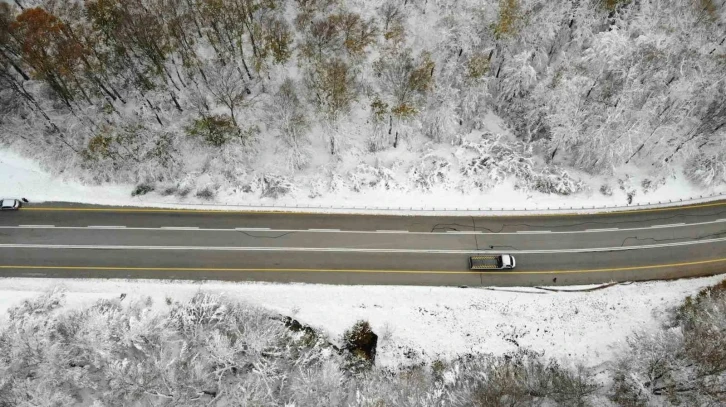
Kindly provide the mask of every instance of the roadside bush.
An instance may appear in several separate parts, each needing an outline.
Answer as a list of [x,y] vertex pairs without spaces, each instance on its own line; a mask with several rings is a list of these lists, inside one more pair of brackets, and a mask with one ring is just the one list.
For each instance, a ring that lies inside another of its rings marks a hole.
[[694,297],[688,297],[680,306],[673,310],[673,323],[660,332],[634,335],[627,340],[627,347],[613,373],[613,386],[610,392],[611,399],[623,405],[692,405],[696,406],[719,405],[726,403],[726,312],[726,281],[702,290]]
[[132,197],[144,195],[155,190],[155,188],[153,185],[145,183],[141,183],[143,184],[138,184],[131,193]]
[[566,170],[553,167],[547,167],[539,173],[532,174],[531,178],[522,180],[517,182],[516,186],[526,190],[532,190],[547,194],[570,195],[581,191],[585,189],[585,185],[583,181],[572,178]]
[[285,195],[293,191],[294,186],[288,179],[283,176],[271,174],[267,174],[262,177],[261,180],[262,191],[261,196],[276,199]]
[[594,401],[598,387],[595,382],[591,371],[581,367],[570,369],[563,367],[553,360],[548,360],[536,353],[522,349],[514,353],[500,357],[494,357],[483,355],[474,355],[456,360],[441,374],[444,378],[447,388],[456,389],[450,393],[457,397],[452,404],[458,406],[478,406],[482,407],[497,406],[518,406],[550,405],[580,407],[596,405]]
[[398,184],[395,180],[393,172],[389,169],[384,167],[375,167],[365,164],[358,164],[348,175],[351,189],[356,192],[371,188],[382,188],[388,190],[397,188]]
[[684,167],[684,172],[687,178],[696,184],[705,187],[716,185],[722,183],[726,183],[726,154],[712,155],[705,153],[699,153],[687,160]]
[[372,330],[368,321],[359,320],[348,330],[343,335],[343,347],[348,353],[344,368],[353,373],[359,373],[365,370],[369,370],[373,366],[375,359],[378,336]]
[[229,115],[212,115],[193,120],[192,124],[185,129],[187,134],[193,137],[197,137],[202,139],[209,144],[216,147],[221,147],[233,138],[240,136],[240,130]]
[[427,155],[421,159],[421,161],[409,171],[409,177],[417,188],[424,191],[429,191],[434,187],[440,185],[444,185],[449,181],[451,169],[451,163],[443,157],[432,155]]
[[207,187],[197,191],[195,195],[196,197],[207,200],[211,200],[215,197],[216,193],[215,192],[211,187],[207,186]]
[[170,186],[163,188],[160,192],[161,195],[164,196],[169,196],[173,195],[178,192],[179,189],[178,186],[174,185],[175,186]]

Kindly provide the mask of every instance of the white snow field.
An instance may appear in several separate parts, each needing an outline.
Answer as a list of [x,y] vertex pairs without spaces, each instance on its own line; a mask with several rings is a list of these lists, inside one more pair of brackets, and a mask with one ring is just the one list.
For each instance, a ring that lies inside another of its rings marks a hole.
[[377,364],[391,368],[452,358],[469,353],[487,353],[502,355],[521,347],[543,352],[545,356],[593,367],[611,360],[626,338],[636,331],[655,332],[666,322],[666,310],[683,302],[685,297],[722,280],[723,275],[706,278],[616,285],[588,291],[572,292],[556,292],[533,288],[513,288],[501,289],[479,288],[340,286],[289,284],[159,281],[0,278],[0,324],[8,308],[54,287],[62,287],[67,291],[67,308],[89,305],[101,298],[116,298],[126,293],[125,302],[150,297],[157,307],[163,307],[167,297],[177,300],[185,300],[201,290],[257,305],[296,319],[326,332],[334,342],[359,319],[367,320],[379,336]]

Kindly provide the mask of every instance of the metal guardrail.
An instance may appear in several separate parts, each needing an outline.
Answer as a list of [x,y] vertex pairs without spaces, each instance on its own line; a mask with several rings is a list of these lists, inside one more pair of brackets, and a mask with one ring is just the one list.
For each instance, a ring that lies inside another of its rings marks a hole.
[[480,207],[476,208],[395,206],[345,206],[315,205],[286,205],[261,203],[257,204],[229,204],[217,202],[203,203],[165,202],[141,201],[147,204],[166,206],[172,205],[182,207],[214,207],[235,208],[253,210],[280,211],[308,210],[319,211],[325,210],[338,212],[351,211],[380,212],[471,212],[521,212],[562,212],[585,211],[594,212],[598,211],[631,210],[641,208],[653,208],[687,204],[701,203],[711,201],[726,200],[726,193],[713,193],[709,195],[701,195],[683,199],[672,199],[632,204],[607,206],[591,206],[577,205],[554,207],[550,206],[535,208]]

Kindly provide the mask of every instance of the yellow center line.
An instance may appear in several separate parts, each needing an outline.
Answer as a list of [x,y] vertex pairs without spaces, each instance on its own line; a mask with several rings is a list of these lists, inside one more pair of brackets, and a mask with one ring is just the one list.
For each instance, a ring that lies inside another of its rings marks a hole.
[[[308,211],[262,210],[235,210],[213,209],[183,209],[161,208],[86,208],[64,207],[24,207],[20,210],[27,211],[92,212],[160,213],[195,213],[218,214],[274,214],[297,215],[322,215],[349,216],[353,215],[362,216],[369,216],[369,215],[358,213],[328,213]],[[604,215],[610,215],[657,212],[692,209],[709,207],[726,206],[726,201],[714,202],[681,206],[672,206],[659,208],[627,209],[589,213],[568,213],[518,214],[514,213],[510,214],[490,215],[486,217],[542,217]],[[424,216],[426,215],[413,213],[412,215]],[[381,216],[398,216],[394,214]],[[576,207],[571,210],[577,210]]]
[[132,271],[183,271],[216,272],[299,272],[322,273],[368,273],[391,274],[505,274],[509,275],[516,274],[568,274],[625,271],[648,269],[653,269],[692,266],[726,262],[726,257],[717,259],[689,262],[640,266],[634,266],[611,268],[572,270],[510,271],[496,271],[492,272],[428,270],[378,270],[356,269],[312,269],[290,268],[202,268],[180,267],[120,267],[98,266],[43,266],[21,265],[0,265],[0,269],[60,270]]

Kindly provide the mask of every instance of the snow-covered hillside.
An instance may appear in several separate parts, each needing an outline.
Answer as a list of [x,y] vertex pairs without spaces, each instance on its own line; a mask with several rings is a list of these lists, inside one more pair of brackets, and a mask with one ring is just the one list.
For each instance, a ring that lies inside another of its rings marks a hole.
[[575,205],[622,204],[705,195],[726,188],[726,38],[724,1],[628,0],[541,1],[535,0],[414,0],[408,1],[354,0],[87,1],[19,0],[0,4],[0,142],[7,149],[38,162],[48,173],[86,184],[118,185],[151,201],[344,205],[411,206],[547,206],[566,201]]
[[698,279],[597,287],[571,287],[565,292],[528,288],[519,289],[387,287],[349,287],[241,283],[147,282],[114,280],[0,279],[0,401],[12,405],[212,405],[361,406],[523,406],[621,406],[718,405],[723,402],[724,330],[720,330],[726,310],[726,286],[718,276]]
[[539,352],[563,362],[578,362],[590,367],[596,367],[612,359],[627,337],[640,330],[655,331],[665,322],[666,311],[682,302],[685,297],[722,280],[722,276],[705,278],[665,282],[634,283],[592,290],[596,286],[559,288],[557,292],[532,288],[480,289],[476,288],[412,287],[355,287],[297,284],[285,284],[204,282],[138,282],[118,280],[59,280],[8,278],[0,280],[0,313],[24,299],[32,298],[55,286],[62,287],[67,291],[66,302],[70,308],[87,306],[102,298],[113,299],[124,293],[130,302],[150,297],[157,307],[163,307],[167,297],[183,301],[200,291],[235,298],[296,319],[323,331],[335,341],[359,319],[367,320],[380,336],[377,360],[380,365],[394,369],[420,363],[429,364],[437,360],[451,360],[466,354],[489,353],[499,356],[524,348]]

